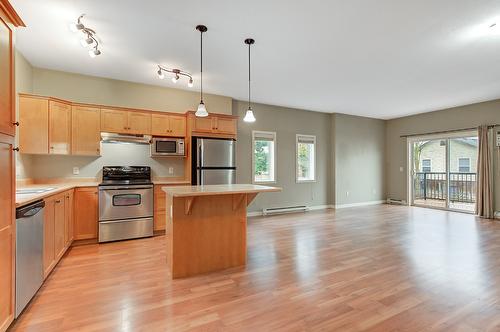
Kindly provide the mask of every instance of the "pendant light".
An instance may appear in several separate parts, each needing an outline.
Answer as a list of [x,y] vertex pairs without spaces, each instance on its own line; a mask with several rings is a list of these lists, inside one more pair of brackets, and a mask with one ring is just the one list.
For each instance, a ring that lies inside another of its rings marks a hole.
[[203,101],[203,33],[207,31],[207,27],[203,25],[199,25],[195,27],[200,33],[200,103],[195,114],[195,116],[200,117],[204,117],[208,116],[208,113],[206,109],[205,105]]
[[248,122],[251,123],[256,121],[256,119],[253,113],[251,106],[251,58],[250,47],[255,43],[255,39],[247,38],[249,39],[245,39],[244,43],[248,45],[248,108],[246,112],[246,114],[243,120],[244,122]]

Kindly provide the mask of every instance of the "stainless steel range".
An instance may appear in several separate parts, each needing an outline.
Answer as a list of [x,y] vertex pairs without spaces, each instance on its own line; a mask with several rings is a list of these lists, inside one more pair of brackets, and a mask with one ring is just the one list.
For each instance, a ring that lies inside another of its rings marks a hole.
[[153,236],[153,204],[154,198],[153,184],[151,181],[151,171],[150,167],[144,166],[107,166],[103,168],[103,180],[99,187],[99,242],[105,242],[128,239]]

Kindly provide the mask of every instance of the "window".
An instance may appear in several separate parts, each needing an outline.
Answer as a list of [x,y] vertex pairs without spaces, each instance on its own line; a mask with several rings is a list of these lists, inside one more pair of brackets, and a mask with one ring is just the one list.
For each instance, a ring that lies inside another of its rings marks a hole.
[[252,131],[253,153],[253,179],[254,183],[261,183],[263,182],[268,183],[276,181],[276,133],[273,132]]
[[423,159],[422,162],[422,172],[426,173],[431,172],[431,159]]
[[459,172],[462,173],[469,173],[470,171],[470,158],[459,158],[458,160],[458,164]]
[[315,154],[316,137],[308,135],[296,135],[296,182],[311,182],[315,181],[315,176],[316,152]]

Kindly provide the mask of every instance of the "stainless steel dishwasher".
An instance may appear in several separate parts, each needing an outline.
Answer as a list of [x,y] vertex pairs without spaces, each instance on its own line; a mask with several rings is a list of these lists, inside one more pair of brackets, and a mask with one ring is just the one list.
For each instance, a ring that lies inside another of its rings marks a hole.
[[16,209],[16,310],[15,317],[17,318],[36,293],[43,283],[43,254],[44,228],[44,211],[45,201],[38,201],[31,204]]

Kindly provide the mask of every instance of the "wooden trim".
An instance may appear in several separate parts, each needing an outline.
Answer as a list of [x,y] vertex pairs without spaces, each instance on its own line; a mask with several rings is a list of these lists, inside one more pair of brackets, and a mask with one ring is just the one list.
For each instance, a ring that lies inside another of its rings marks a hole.
[[258,193],[250,193],[248,194],[247,195],[247,206],[249,206],[253,200],[254,200]]
[[15,27],[19,27],[20,26],[24,27],[26,26],[11,4],[10,4],[8,0],[0,0],[0,9],[4,11],[7,16],[7,17]]
[[[211,112],[208,117],[214,116],[219,117],[227,118],[232,119],[239,119],[239,116],[231,115],[227,114],[215,113]],[[195,116],[195,111],[192,111],[190,110],[185,113],[186,115],[190,115]]]
[[191,214],[193,205],[195,198],[196,197],[186,197],[185,200],[185,214],[187,215]]

